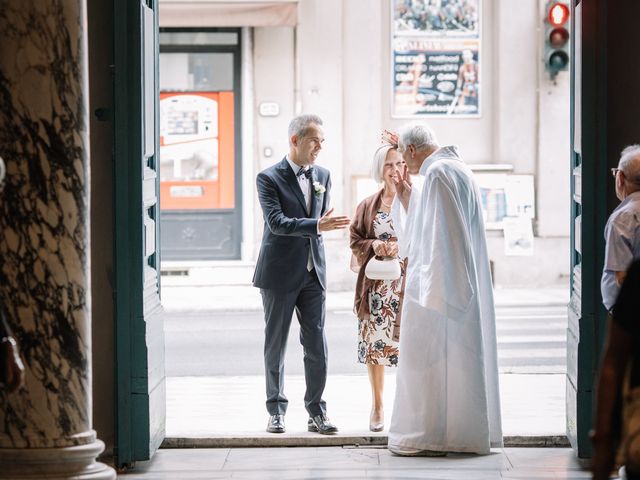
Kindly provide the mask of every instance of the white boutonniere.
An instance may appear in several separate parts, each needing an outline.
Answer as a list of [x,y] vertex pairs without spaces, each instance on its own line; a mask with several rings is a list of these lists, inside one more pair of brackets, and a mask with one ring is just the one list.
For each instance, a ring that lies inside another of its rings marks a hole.
[[325,186],[321,184],[317,181],[315,181],[314,183],[313,181],[313,186],[316,197],[318,197],[323,194],[326,190]]

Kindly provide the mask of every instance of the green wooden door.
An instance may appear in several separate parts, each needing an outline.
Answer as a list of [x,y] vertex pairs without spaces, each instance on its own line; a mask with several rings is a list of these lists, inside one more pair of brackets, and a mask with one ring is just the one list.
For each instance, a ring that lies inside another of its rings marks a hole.
[[609,215],[619,203],[609,168],[617,166],[622,148],[639,141],[636,113],[640,107],[640,96],[635,94],[640,77],[640,64],[629,59],[630,48],[640,42],[640,31],[636,25],[640,10],[640,3],[636,0],[572,0],[572,10],[575,23],[572,36],[573,40],[572,104],[573,108],[571,161],[574,168],[573,185],[574,200],[572,209],[574,221],[572,257],[572,299],[569,313],[567,406],[569,438],[581,457],[590,457],[592,448],[587,435],[592,426],[596,375],[604,342],[607,323],[607,314],[602,304],[600,282],[604,261],[604,227]]
[[163,441],[165,428],[165,402],[164,341],[160,288],[158,234],[158,198],[159,184],[157,175],[158,153],[158,43],[157,0],[115,0],[114,5],[114,81],[115,114],[114,119],[115,187],[115,239],[116,381],[116,462],[119,467],[126,466],[137,460],[148,460]]
[[603,0],[572,0],[573,33],[572,38],[572,114],[571,165],[573,170],[572,181],[572,294],[569,308],[567,406],[567,431],[570,442],[581,458],[590,458],[592,450],[588,435],[593,422],[595,379],[604,338],[607,317],[600,294],[600,281],[604,260],[604,227],[608,213],[608,188],[612,183],[607,164],[607,144],[610,140],[607,134],[607,65],[606,46],[607,2]]

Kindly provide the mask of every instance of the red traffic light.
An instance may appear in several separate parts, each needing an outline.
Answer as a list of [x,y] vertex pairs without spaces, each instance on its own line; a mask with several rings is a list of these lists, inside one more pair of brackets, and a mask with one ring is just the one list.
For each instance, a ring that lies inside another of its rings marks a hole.
[[552,47],[556,48],[560,48],[566,45],[569,39],[569,33],[566,28],[560,27],[556,27],[550,32],[549,37],[549,42]]
[[569,8],[565,4],[559,3],[554,3],[549,10],[549,20],[550,24],[554,26],[558,26],[562,25],[566,23],[569,17]]

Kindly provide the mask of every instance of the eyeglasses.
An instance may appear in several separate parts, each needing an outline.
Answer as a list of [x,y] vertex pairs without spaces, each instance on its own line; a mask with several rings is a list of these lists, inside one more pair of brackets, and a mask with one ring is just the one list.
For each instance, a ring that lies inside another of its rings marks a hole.
[[621,170],[618,168],[611,168],[611,173],[614,178],[618,177],[617,176],[617,172]]

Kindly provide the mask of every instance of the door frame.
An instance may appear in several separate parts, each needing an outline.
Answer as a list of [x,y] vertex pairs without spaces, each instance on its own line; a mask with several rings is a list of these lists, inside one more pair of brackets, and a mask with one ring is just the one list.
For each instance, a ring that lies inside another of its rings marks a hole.
[[[585,458],[591,455],[591,444],[587,436],[592,424],[595,373],[604,339],[606,313],[601,305],[599,290],[604,248],[603,229],[607,216],[607,141],[606,118],[607,58],[606,54],[607,6],[605,1],[584,2],[571,0],[571,18],[574,23],[576,5],[582,3],[581,73],[578,78],[572,61],[570,167],[582,166],[579,192],[572,175],[572,221],[581,214],[582,224],[579,230],[571,223],[572,300],[575,316],[570,320],[569,333],[575,336],[575,352],[568,351],[569,369],[574,368],[575,378],[567,381],[567,429],[569,438],[579,457]],[[146,351],[144,335],[140,336],[138,329],[144,326],[144,260],[142,246],[144,242],[144,222],[141,214],[142,176],[138,162],[130,160],[140,157],[142,141],[142,111],[141,58],[135,54],[141,50],[141,22],[138,2],[114,0],[114,186],[115,343],[116,407],[116,465],[121,467],[139,459],[150,458],[154,450],[149,434],[149,405],[137,405],[130,399],[134,388],[133,373],[141,353]],[[242,228],[241,162],[237,160],[241,153],[241,57],[241,31],[237,29],[239,43],[234,65],[238,87],[235,100],[236,130],[235,142],[236,204],[240,212],[238,226]],[[575,117],[575,83],[581,81],[580,118]],[[581,153],[577,155],[574,134],[577,121],[582,129]],[[582,254],[577,254],[573,246],[579,237]],[[572,34],[572,58],[576,59],[575,38]],[[207,30],[201,29],[169,28],[163,31]],[[159,266],[159,250],[152,259],[154,266]],[[158,0],[147,0],[156,12]],[[583,268],[579,275],[572,269],[579,265]],[[159,239],[159,222],[156,222],[156,239]],[[583,193],[579,202],[574,202],[575,195]],[[156,42],[156,73],[159,50]],[[225,51],[225,47],[216,47],[216,51]]]

